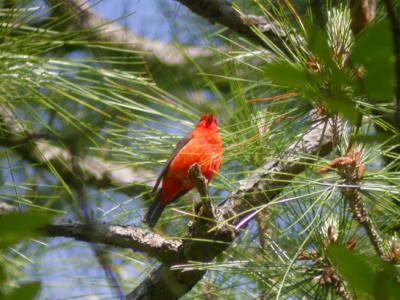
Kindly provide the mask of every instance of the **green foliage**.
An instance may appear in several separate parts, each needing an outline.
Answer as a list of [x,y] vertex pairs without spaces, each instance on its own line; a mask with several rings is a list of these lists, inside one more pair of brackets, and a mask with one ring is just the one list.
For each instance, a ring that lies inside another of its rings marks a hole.
[[24,213],[16,212],[0,216],[0,249],[14,244],[21,240],[26,238],[39,236],[41,228],[49,222],[49,218],[42,213]]
[[296,66],[288,62],[280,62],[278,63],[269,65],[265,68],[264,72],[265,76],[269,79],[275,84],[292,89],[305,89],[308,83],[307,73],[304,69],[300,69]]
[[[355,40],[350,50],[349,49],[348,34],[340,32],[335,27],[335,31],[330,30],[329,35],[314,25],[310,24],[307,31],[309,49],[310,53],[306,59],[311,60],[314,65],[314,69],[306,65],[295,65],[289,62],[274,62],[265,68],[265,76],[274,83],[291,91],[295,90],[300,92],[306,99],[314,103],[320,103],[328,108],[333,113],[340,113],[354,124],[358,121],[360,103],[372,105],[377,102],[392,102],[395,83],[393,39],[391,35],[390,24],[385,20],[380,20],[367,27]],[[338,45],[338,41],[334,34],[341,34],[343,46]],[[350,51],[349,58],[343,58],[347,51]],[[340,18],[336,10],[332,17]],[[332,21],[331,26],[338,26]]]
[[391,34],[390,25],[387,20],[380,20],[367,27],[354,42],[349,59],[350,63],[364,68],[365,76],[363,76],[362,83],[359,87],[359,94],[366,93],[371,102],[389,102],[393,101],[395,81],[395,70],[393,44],[393,39]]
[[[42,227],[49,223],[50,218],[42,213],[29,213],[15,212],[0,216],[0,249],[8,247],[24,239],[36,237],[40,235]],[[0,298],[5,300],[34,299],[38,293],[41,286],[40,282],[33,283],[25,284],[12,290],[5,294],[3,294],[0,288]],[[2,286],[6,280],[6,276],[2,267],[0,264],[0,286]]]
[[33,283],[31,283],[25,284],[20,287],[15,289],[9,293],[6,294],[2,296],[2,300],[16,300],[27,299],[25,300],[35,299],[39,292],[41,287],[41,284],[37,282]]
[[353,80],[349,77],[347,72],[339,67],[332,59],[332,54],[331,50],[328,46],[328,36],[320,29],[316,27],[311,27],[308,31],[310,51],[314,56],[315,63],[318,70],[310,70],[303,66],[295,66],[288,62],[281,62],[275,63],[266,67],[265,76],[275,84],[282,86],[291,91],[295,90],[300,92],[306,99],[312,103],[320,103],[325,106],[333,113],[341,113],[354,124],[357,120],[357,103],[352,100],[349,88],[352,88],[354,84]]
[[397,299],[400,294],[400,283],[397,282],[396,276],[398,275],[395,267],[391,264],[383,262],[365,255],[358,254],[350,251],[342,247],[330,246],[328,249],[328,254],[338,272],[349,284],[356,291],[375,299]]

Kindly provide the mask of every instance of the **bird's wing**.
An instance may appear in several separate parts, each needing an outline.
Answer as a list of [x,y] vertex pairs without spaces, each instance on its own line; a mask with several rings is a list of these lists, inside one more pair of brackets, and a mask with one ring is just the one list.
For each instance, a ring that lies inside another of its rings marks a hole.
[[191,139],[191,137],[189,137],[181,140],[177,143],[175,148],[171,156],[167,162],[166,165],[158,177],[154,187],[153,189],[153,193],[157,189],[163,177],[168,169],[169,166],[171,162],[179,152]]

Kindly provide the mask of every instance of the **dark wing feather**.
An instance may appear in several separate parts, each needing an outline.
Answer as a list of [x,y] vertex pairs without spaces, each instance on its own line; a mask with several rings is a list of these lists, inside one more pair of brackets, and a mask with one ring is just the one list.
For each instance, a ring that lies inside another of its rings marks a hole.
[[[151,228],[155,226],[159,219],[165,207],[165,206],[161,207],[160,203],[161,189],[157,194],[155,198],[149,208],[148,211],[145,216],[143,222],[148,223]],[[171,202],[184,195],[191,190],[184,190],[175,197]]]
[[166,165],[158,177],[152,192],[156,191],[159,186],[159,185],[169,166],[171,162],[175,157],[180,150],[192,139],[189,137],[181,140],[177,143],[175,148],[171,156],[167,162]]

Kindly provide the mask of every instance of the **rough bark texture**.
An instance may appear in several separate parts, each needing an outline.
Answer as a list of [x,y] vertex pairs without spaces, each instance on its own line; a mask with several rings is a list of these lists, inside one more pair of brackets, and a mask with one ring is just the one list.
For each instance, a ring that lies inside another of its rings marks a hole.
[[241,231],[234,228],[244,217],[242,213],[271,201],[280,193],[281,189],[290,183],[290,179],[304,170],[307,163],[312,162],[311,155],[323,156],[330,152],[340,126],[333,119],[317,120],[308,132],[297,142],[290,146],[282,156],[282,160],[269,162],[253,172],[252,176],[240,182],[240,188],[227,199],[216,210],[216,217],[219,227],[214,231],[216,224],[199,219],[189,228],[189,234],[183,241],[181,251],[183,256],[180,260],[163,264],[157,269],[131,293],[126,298],[131,299],[177,299],[189,291],[204,275],[206,271],[192,270],[181,271],[175,266],[185,264],[191,261],[209,262],[219,255],[233,242]]
[[329,276],[329,284],[333,289],[338,296],[343,300],[352,300],[354,299],[351,294],[350,294],[346,285],[344,281],[338,276],[337,271],[332,267],[330,267],[326,269],[325,268],[324,273],[330,273]]
[[179,250],[182,244],[181,240],[168,240],[149,230],[126,225],[119,225],[96,223],[84,223],[70,220],[68,221],[60,221],[45,227],[44,230],[45,235],[51,237],[68,237],[81,241],[97,243],[123,248],[127,248],[146,253],[164,262],[179,260]]
[[[85,223],[80,221],[68,220],[60,220],[46,226],[41,230],[44,237],[63,237],[72,238],[80,241],[96,243],[122,248],[126,248],[146,253],[164,262],[175,261],[179,260],[181,246],[183,241],[174,239],[168,240],[149,230],[127,225],[121,225],[93,222]],[[0,216],[9,213],[18,212],[17,208],[4,202],[0,202]]]
[[[387,259],[384,249],[382,240],[375,225],[372,221],[364,204],[361,196],[361,192],[359,188],[347,187],[342,189],[343,194],[347,201],[349,202],[353,218],[355,220],[363,227],[367,234],[376,252],[383,260]],[[353,186],[358,183],[351,182],[347,182],[348,185]]]
[[[35,135],[28,131],[12,112],[5,105],[0,105],[0,146],[9,147],[24,159],[38,166],[45,168],[53,168],[68,182],[76,176],[71,165],[71,153],[65,149],[52,145],[47,140],[35,137]],[[84,157],[75,157],[74,161],[82,173],[81,177],[85,184],[89,184],[102,189],[112,188],[129,195],[134,195],[149,190],[153,183],[155,174],[147,170],[140,168],[132,168],[108,162],[95,157],[86,156]]]
[[231,1],[223,0],[174,0],[189,8],[194,13],[207,19],[213,24],[217,23],[227,27],[231,30],[259,44],[268,49],[270,46],[254,31],[253,27],[254,27],[274,43],[277,47],[283,51],[285,51],[285,43],[291,41],[289,40],[300,42],[299,37],[292,32],[286,32],[278,23],[267,20],[265,17],[241,13],[232,7]]

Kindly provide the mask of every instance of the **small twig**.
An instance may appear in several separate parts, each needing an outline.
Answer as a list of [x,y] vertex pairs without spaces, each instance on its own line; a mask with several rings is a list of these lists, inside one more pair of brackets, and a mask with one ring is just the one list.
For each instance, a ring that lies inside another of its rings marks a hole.
[[343,194],[348,202],[349,202],[353,218],[355,220],[363,227],[367,234],[376,252],[383,260],[387,260],[387,257],[385,253],[382,240],[379,235],[378,232],[369,215],[362,200],[360,188],[343,188],[342,190]]
[[200,213],[206,217],[213,218],[214,215],[212,209],[210,198],[208,191],[208,187],[207,180],[203,174],[202,173],[199,164],[193,164],[190,168],[189,170],[189,174],[190,178],[194,181],[196,188],[200,194],[203,207],[203,211],[204,212]]
[[352,300],[353,298],[349,292],[344,281],[339,277],[334,267],[329,267],[324,270],[324,272],[323,276],[327,276],[329,279],[328,283],[339,297],[344,300]]
[[266,208],[262,210],[257,214],[256,219],[258,227],[258,232],[260,245],[263,251],[267,251],[266,250],[268,246],[268,242],[266,238],[267,235],[271,236],[270,231],[270,227],[269,229],[266,225],[265,219],[271,216],[270,211],[268,208]]
[[328,286],[334,290],[334,291],[341,299],[346,300],[351,300],[353,299],[347,288],[346,283],[338,276],[337,272],[334,267],[330,266],[326,266],[323,270],[323,272],[320,278],[319,283],[324,286]]

